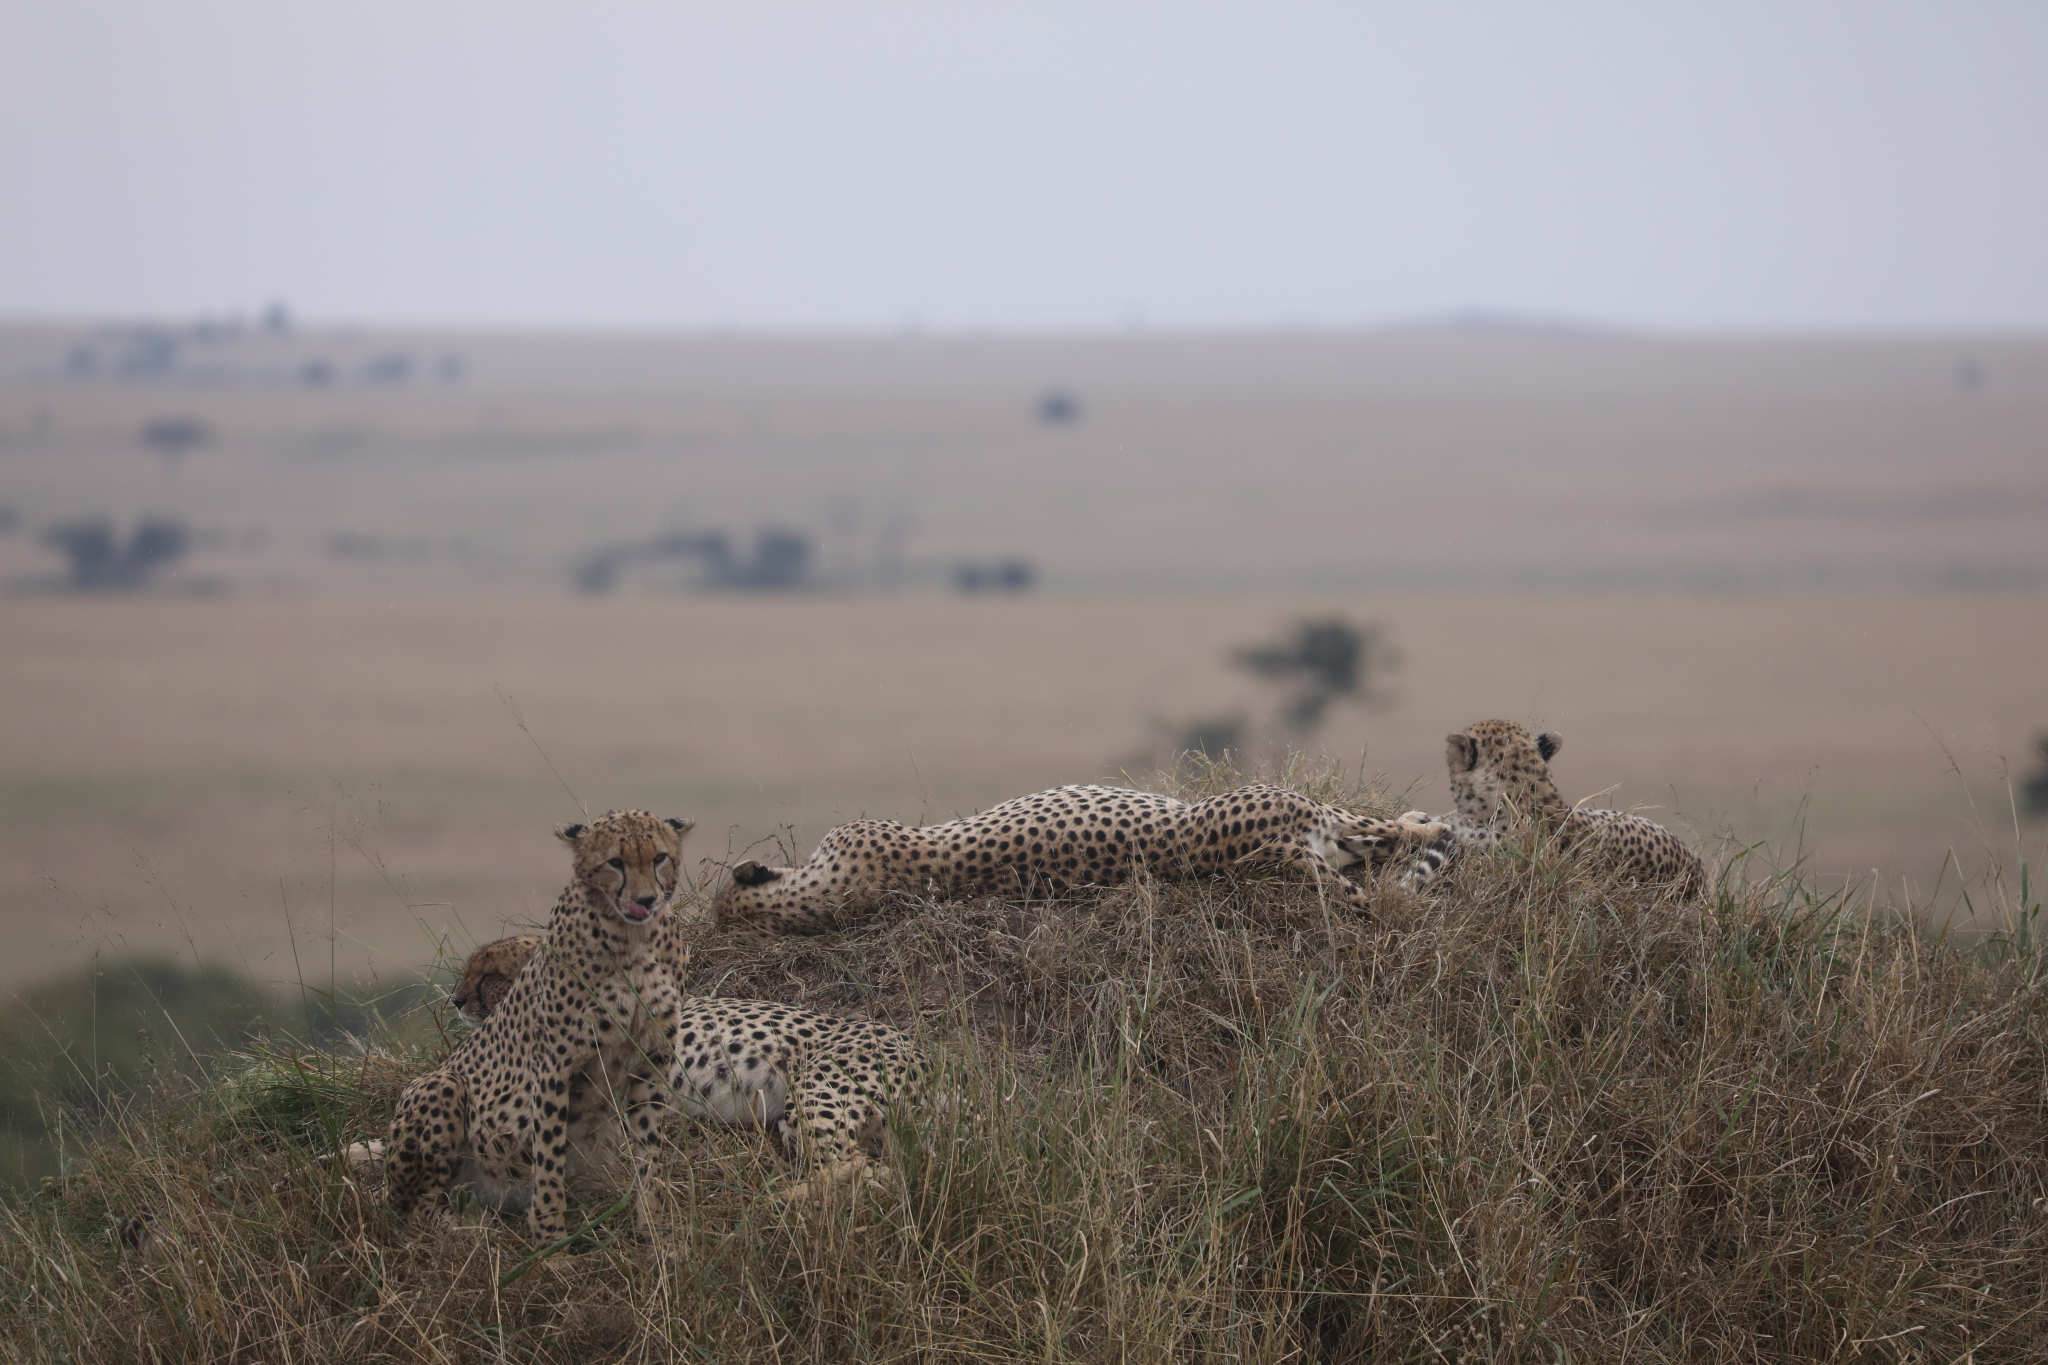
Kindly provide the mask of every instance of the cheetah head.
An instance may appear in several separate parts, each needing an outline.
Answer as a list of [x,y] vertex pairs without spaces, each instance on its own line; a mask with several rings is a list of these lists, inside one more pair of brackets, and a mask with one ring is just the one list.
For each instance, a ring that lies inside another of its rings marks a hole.
[[628,925],[644,924],[671,899],[679,883],[681,841],[694,824],[690,820],[656,817],[642,810],[614,811],[588,825],[570,823],[557,828],[557,835],[572,851],[575,879],[598,893]]
[[1549,731],[1532,738],[1522,726],[1506,720],[1487,720],[1447,736],[1447,763],[1455,807],[1461,818],[1473,825],[1489,825],[1495,820],[1505,796],[1524,818],[1560,802],[1547,763],[1561,749],[1562,737]]
[[459,1014],[468,1024],[477,1025],[497,1008],[514,981],[543,940],[538,935],[522,935],[500,939],[480,946],[469,958],[463,977],[451,998]]

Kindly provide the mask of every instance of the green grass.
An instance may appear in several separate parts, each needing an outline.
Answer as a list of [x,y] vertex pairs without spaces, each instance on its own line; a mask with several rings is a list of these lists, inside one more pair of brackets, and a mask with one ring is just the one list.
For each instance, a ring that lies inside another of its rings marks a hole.
[[[1818,893],[1796,874],[1733,876],[1710,906],[1675,907],[1534,846],[1467,866],[1429,896],[1385,888],[1371,920],[1328,906],[1309,888],[1268,882],[1142,887],[1052,903],[895,901],[865,925],[820,938],[762,940],[691,929],[695,989],[871,1014],[919,1032],[941,1065],[945,1099],[901,1116],[891,1137],[898,1187],[812,1206],[774,1197],[791,1175],[756,1135],[678,1125],[638,1237],[629,1211],[539,1259],[522,1228],[465,1211],[396,1224],[381,1207],[377,1178],[316,1159],[380,1128],[397,1087],[446,1047],[435,1019],[417,1014],[376,1053],[266,1054],[209,1077],[164,1077],[103,1117],[65,1179],[0,1211],[0,1337],[9,1358],[78,1361],[925,1361],[2040,1361],[2048,1339],[2048,1041],[2037,927],[1962,951],[1903,915]],[[165,1235],[153,1257],[122,1259],[117,1228],[146,1209]]]

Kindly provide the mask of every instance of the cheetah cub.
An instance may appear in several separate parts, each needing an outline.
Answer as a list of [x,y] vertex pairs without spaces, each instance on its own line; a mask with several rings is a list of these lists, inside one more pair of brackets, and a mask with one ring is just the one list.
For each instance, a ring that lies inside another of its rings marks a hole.
[[1702,861],[1669,830],[1641,816],[1617,811],[1568,806],[1559,793],[1547,763],[1561,748],[1562,738],[1553,732],[1531,737],[1522,726],[1506,720],[1487,720],[1447,736],[1447,762],[1455,809],[1439,818],[1450,826],[1454,852],[1494,849],[1530,828],[1542,829],[1567,847],[1585,847],[1632,882],[1671,886],[1681,897],[1696,898],[1705,893],[1706,879]]
[[[885,1025],[849,1020],[772,1002],[698,999],[682,1012],[674,1077],[681,1108],[691,1115],[724,1123],[772,1125],[786,1155],[812,1158],[818,1174],[790,1189],[796,1195],[856,1175],[875,1183],[887,1176],[888,1167],[867,1162],[867,1153],[880,1150],[889,1101],[912,1098],[928,1084],[926,1066],[906,1036]],[[541,941],[531,935],[485,943],[471,956],[458,997],[473,1002],[476,1023],[493,1011]],[[585,1148],[602,1145],[586,1137]]]

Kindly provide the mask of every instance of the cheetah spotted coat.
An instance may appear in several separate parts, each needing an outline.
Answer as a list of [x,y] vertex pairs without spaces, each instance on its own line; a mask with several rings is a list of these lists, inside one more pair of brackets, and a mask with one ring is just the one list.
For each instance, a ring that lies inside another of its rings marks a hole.
[[1447,736],[1447,760],[1455,810],[1440,818],[1450,826],[1456,852],[1492,849],[1532,828],[1554,835],[1565,847],[1583,847],[1633,882],[1668,886],[1685,898],[1695,898],[1705,893],[1706,877],[1700,858],[1664,826],[1630,813],[1568,806],[1559,793],[1547,763],[1561,749],[1562,737],[1550,732],[1532,738],[1522,726],[1506,720],[1488,720]]
[[[908,1037],[888,1026],[763,1001],[699,1000],[684,1004],[677,1014],[663,1093],[687,1113],[713,1121],[770,1127],[787,1155],[811,1162],[815,1175],[789,1190],[795,1196],[856,1176],[878,1182],[889,1169],[868,1159],[879,1152],[891,1102],[913,1100],[926,1086],[930,1073]],[[570,1080],[565,1156],[568,1187],[609,1188],[617,1184],[617,1153],[625,1135],[604,1070],[587,1067]],[[462,1016],[481,1027],[510,1000],[531,965],[546,958],[544,938],[524,934],[487,943],[472,953],[454,997]],[[472,1158],[448,1184],[470,1188],[493,1207],[510,1213],[522,1205],[524,1189],[502,1176],[483,1182]],[[416,1084],[432,1096],[460,1083],[444,1068]]]
[[551,912],[545,944],[527,961],[494,1009],[437,1070],[412,1082],[400,1096],[386,1149],[387,1200],[402,1217],[430,1194],[464,1186],[501,1213],[527,1212],[535,1236],[554,1239],[566,1233],[566,1190],[570,1179],[602,1154],[588,1150],[594,1138],[608,1131],[604,1115],[622,1114],[625,1131],[637,1140],[640,1165],[667,1111],[667,1070],[683,1000],[672,969],[677,957],[672,896],[677,883],[681,840],[690,823],[628,810],[556,831],[572,850],[575,876]]
[[737,865],[713,905],[719,927],[747,925],[782,933],[816,932],[869,908],[884,891],[903,890],[950,898],[976,894],[1057,895],[1078,887],[1109,886],[1143,874],[1166,880],[1190,880],[1253,867],[1273,868],[1314,882],[1332,896],[1359,910],[1369,907],[1366,889],[1339,874],[1344,868],[1374,868],[1399,855],[1410,859],[1409,883],[1425,881],[1443,861],[1437,843],[1448,827],[1427,818],[1382,819],[1357,815],[1274,785],[1256,784],[1191,804],[1158,794],[1100,786],[1068,786],[1018,798],[971,817],[920,828],[882,820],[860,820],[834,828],[802,867],[776,868],[749,861]]

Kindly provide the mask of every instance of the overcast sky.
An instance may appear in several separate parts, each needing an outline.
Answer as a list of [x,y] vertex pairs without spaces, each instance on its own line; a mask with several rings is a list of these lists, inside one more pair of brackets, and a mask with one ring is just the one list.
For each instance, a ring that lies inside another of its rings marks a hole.
[[280,297],[308,321],[950,329],[1373,325],[1475,310],[1669,329],[2048,328],[2048,5],[2035,0],[1567,2],[1197,3],[689,0],[0,0],[0,314],[128,316],[244,312]]

